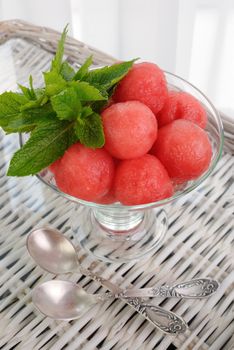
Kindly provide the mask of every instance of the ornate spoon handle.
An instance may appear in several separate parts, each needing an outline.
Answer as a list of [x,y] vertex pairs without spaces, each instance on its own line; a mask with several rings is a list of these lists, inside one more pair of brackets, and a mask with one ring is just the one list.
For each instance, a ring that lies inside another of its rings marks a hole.
[[177,284],[169,286],[168,285],[152,287],[153,288],[147,288],[137,289],[133,288],[124,290],[121,294],[121,297],[139,297],[144,298],[149,297],[182,298],[196,298],[194,299],[208,297],[214,293],[215,293],[219,286],[218,282],[214,280],[206,278],[202,278],[200,279],[194,279]]
[[127,298],[123,300],[133,307],[149,321],[162,331],[169,334],[175,334],[184,333],[188,327],[186,323],[183,318],[172,312],[164,309],[160,307],[149,302],[145,302],[140,298]]
[[109,297],[117,296],[121,298],[121,300],[128,304],[141,314],[150,322],[156,327],[165,333],[170,334],[176,334],[183,333],[187,330],[187,325],[185,321],[179,316],[170,311],[165,310],[160,307],[148,302],[147,303],[140,298],[122,297],[121,296],[124,291],[119,287],[111,282],[93,273],[89,270],[80,267],[80,271],[85,275],[91,278],[107,288],[111,291]]

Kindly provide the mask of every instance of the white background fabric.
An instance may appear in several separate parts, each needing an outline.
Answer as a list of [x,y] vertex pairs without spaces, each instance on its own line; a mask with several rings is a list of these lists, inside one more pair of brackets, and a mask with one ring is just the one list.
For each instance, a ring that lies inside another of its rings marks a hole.
[[143,60],[149,60],[154,62],[164,69],[175,73],[187,79],[201,89],[215,104],[220,109],[234,116],[234,103],[232,82],[234,81],[234,47],[233,43],[234,31],[234,0],[116,0],[0,0],[0,20],[20,18],[35,24],[51,27],[61,31],[66,23],[70,23],[70,34],[120,59],[128,59],[134,57],[139,57]]

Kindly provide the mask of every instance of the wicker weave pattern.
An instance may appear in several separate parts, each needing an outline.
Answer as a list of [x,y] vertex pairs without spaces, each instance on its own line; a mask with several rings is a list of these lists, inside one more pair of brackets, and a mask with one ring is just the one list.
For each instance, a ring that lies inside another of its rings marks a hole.
[[[32,228],[47,225],[58,228],[67,236],[73,239],[69,218],[73,207],[72,203],[67,202],[39,183],[36,178],[6,178],[5,174],[8,162],[13,152],[18,146],[17,136],[0,136],[0,190],[1,194],[0,215],[0,348],[7,350],[12,348],[32,350],[43,349],[58,350],[62,349],[75,350],[115,349],[120,350],[135,349],[153,349],[166,350],[171,343],[181,350],[205,350],[234,349],[234,273],[233,262],[234,232],[233,201],[234,187],[232,175],[234,162],[230,152],[224,154],[212,176],[193,193],[166,207],[169,214],[170,227],[163,245],[150,259],[136,263],[106,265],[105,263],[93,262],[80,250],[79,255],[84,266],[89,266],[99,273],[124,287],[135,286],[139,287],[152,286],[158,282],[164,283],[169,280],[180,281],[199,276],[216,278],[221,284],[219,291],[208,300],[185,300],[161,299],[154,302],[181,315],[189,324],[189,329],[186,334],[175,337],[165,336],[120,300],[110,301],[94,306],[81,319],[70,322],[54,321],[41,315],[31,304],[31,291],[34,285],[55,277],[43,271],[33,263],[26,251],[25,242],[27,234]],[[6,41],[0,48],[0,90],[16,88],[16,81],[23,83],[31,72],[40,85],[40,71],[47,69],[51,54],[35,45],[39,29],[16,22],[0,24],[0,42]],[[105,291],[94,282],[78,273],[58,277],[78,282],[89,292]],[[81,63],[90,52],[89,48],[82,46],[82,55],[80,49],[80,44],[72,40],[67,53],[71,50],[73,54],[71,61]],[[44,38],[43,48],[53,53],[58,34],[42,29],[40,33],[40,42]],[[96,64],[111,62],[104,54],[97,53]],[[31,40],[34,32],[34,39],[31,43],[22,39],[26,37]]]
[[[14,21],[9,21],[1,22],[0,29],[0,44],[12,38],[21,38],[33,42],[37,45],[49,52],[54,53],[56,49],[58,40],[59,40],[61,34],[54,30],[44,27],[40,27],[31,25],[23,21],[16,20]],[[93,55],[95,65],[104,64],[109,64],[114,62],[114,58],[97,50],[97,49],[91,47],[82,42],[76,40],[70,37],[68,37],[66,41],[65,49],[70,61],[71,59],[74,63],[79,58],[79,63],[83,63],[86,58],[90,55]]]

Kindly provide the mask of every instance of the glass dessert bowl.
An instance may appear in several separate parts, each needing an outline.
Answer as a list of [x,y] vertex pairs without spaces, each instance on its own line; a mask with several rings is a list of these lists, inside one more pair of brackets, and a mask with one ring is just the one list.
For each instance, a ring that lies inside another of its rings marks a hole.
[[[124,262],[139,259],[146,256],[154,251],[162,241],[167,231],[167,216],[164,210],[165,205],[170,203],[187,194],[197,188],[211,173],[215,167],[222,153],[223,135],[222,123],[218,113],[215,108],[205,95],[190,83],[183,79],[171,73],[165,72],[167,82],[169,90],[182,91],[189,93],[198,99],[205,109],[207,113],[208,122],[205,130],[207,133],[212,146],[212,156],[210,164],[207,170],[198,178],[178,186],[173,196],[156,202],[141,205],[127,206],[117,203],[104,205],[86,201],[80,199],[69,195],[63,192],[57,187],[53,174],[49,169],[45,169],[37,175],[40,180],[60,195],[77,204],[71,214],[70,222],[76,238],[80,245],[87,251],[97,258],[106,261],[113,261]],[[25,141],[25,136],[21,135],[20,140],[22,145]]]

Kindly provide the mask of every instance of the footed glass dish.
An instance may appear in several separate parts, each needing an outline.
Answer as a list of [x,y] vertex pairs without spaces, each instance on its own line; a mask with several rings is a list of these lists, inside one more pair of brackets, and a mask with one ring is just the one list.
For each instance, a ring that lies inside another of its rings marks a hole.
[[[71,223],[76,239],[83,248],[97,258],[108,262],[112,261],[125,262],[139,259],[145,257],[155,250],[162,241],[166,233],[168,224],[167,215],[165,211],[166,205],[184,196],[198,187],[211,173],[215,167],[222,153],[223,137],[223,129],[221,120],[218,113],[213,105],[205,95],[190,83],[183,79],[171,73],[165,72],[167,83],[170,90],[184,91],[189,93],[198,99],[206,110],[208,119],[206,130],[212,145],[212,158],[208,169],[200,177],[195,180],[179,186],[172,197],[159,201],[142,205],[129,206],[125,206],[119,203],[104,205],[86,201],[71,196],[59,190],[55,182],[54,177],[49,169],[45,169],[36,176],[45,184],[65,198],[77,204],[71,214]],[[26,141],[27,135],[21,135],[20,138],[21,145]]]

